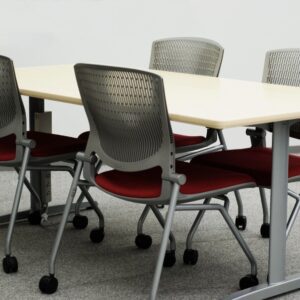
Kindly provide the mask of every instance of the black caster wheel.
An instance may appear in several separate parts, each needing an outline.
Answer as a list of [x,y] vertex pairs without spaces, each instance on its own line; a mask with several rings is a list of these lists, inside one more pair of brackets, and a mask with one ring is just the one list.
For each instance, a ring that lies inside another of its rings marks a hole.
[[246,216],[237,216],[235,222],[235,224],[238,230],[243,231],[246,229],[247,224],[247,220]]
[[41,216],[41,212],[39,211],[33,211],[35,212],[31,212],[28,216],[28,220],[31,225],[40,225],[41,223],[42,218]]
[[268,223],[263,223],[260,229],[261,236],[264,238],[269,238],[270,236],[270,224]]
[[150,248],[152,244],[152,240],[151,236],[143,234],[138,234],[135,239],[135,243],[138,248],[142,249],[146,249]]
[[3,268],[4,272],[8,274],[9,273],[14,273],[18,271],[18,262],[16,258],[17,257],[11,256],[7,256],[2,260]]
[[165,256],[163,264],[164,267],[172,267],[175,263],[176,261],[175,250],[167,250]]
[[240,280],[239,285],[241,290],[246,289],[251,287],[256,286],[260,283],[259,282],[256,276],[254,275],[249,274],[247,275]]
[[43,276],[40,280],[39,283],[39,288],[42,293],[47,294],[52,294],[55,292],[56,292],[58,285],[58,280],[53,276],[55,275],[51,275],[47,276]]
[[75,215],[72,221],[74,228],[81,230],[81,229],[85,229],[88,225],[88,218],[86,216],[80,215]]
[[190,249],[186,249],[184,253],[183,258],[184,264],[189,265],[195,265],[197,263],[198,259],[198,251],[196,250]]
[[104,229],[102,228],[96,228],[92,230],[91,229],[90,236],[90,240],[94,243],[100,243],[104,238]]
[[157,205],[156,204],[157,208],[162,209],[164,208],[164,205],[162,203],[161,205]]

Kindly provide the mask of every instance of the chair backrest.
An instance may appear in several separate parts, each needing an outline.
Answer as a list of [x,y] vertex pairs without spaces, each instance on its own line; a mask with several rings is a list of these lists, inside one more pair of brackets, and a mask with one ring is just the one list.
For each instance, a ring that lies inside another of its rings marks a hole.
[[211,40],[200,38],[171,38],[167,39],[157,40],[153,42],[152,47],[150,63],[150,69],[195,74],[199,75],[218,76],[222,61],[224,50],[219,44]]
[[[266,53],[263,75],[262,81],[265,83],[284,85],[292,86],[296,86],[300,87],[300,49],[280,49],[278,50],[273,50]],[[296,138],[300,139],[300,121],[291,126],[290,131],[290,136]]]
[[[4,56],[0,56],[0,138],[11,134],[15,134],[17,140],[21,140],[26,134],[26,117],[24,108],[22,100],[19,91],[16,79],[13,63],[9,58]],[[17,152],[17,156],[22,153]]]
[[122,171],[138,171],[158,166],[162,167],[162,175],[167,177],[170,173],[174,173],[174,149],[173,138],[165,100],[163,81],[160,76],[147,72],[123,68],[83,64],[76,64],[75,71],[78,85],[82,100],[89,122],[91,132],[86,152],[87,157],[94,151],[103,163],[115,169]]

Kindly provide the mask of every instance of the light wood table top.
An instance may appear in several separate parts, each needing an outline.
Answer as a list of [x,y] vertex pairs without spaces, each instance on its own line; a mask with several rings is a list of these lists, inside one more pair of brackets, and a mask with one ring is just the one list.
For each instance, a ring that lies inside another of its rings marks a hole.
[[[168,107],[171,120],[176,121],[219,129],[238,126],[252,125],[289,120],[300,119],[300,88],[266,84],[255,82],[227,79],[160,71],[151,71],[163,77]],[[72,65],[60,65],[56,66],[51,66],[24,68],[17,68],[16,73],[21,94],[27,96],[76,104],[81,104],[81,101]]]

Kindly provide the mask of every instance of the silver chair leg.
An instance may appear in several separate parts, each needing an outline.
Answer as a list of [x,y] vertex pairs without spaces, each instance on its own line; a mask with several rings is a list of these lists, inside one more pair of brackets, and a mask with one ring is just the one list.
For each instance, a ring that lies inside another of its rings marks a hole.
[[148,205],[146,205],[138,221],[137,228],[137,234],[140,235],[138,234],[143,234],[143,225],[148,214],[150,210],[150,206]]
[[243,251],[247,257],[251,265],[251,275],[257,276],[257,265],[255,259],[250,250],[247,244],[238,230],[230,217],[228,213],[224,207],[220,206],[218,209],[222,215],[228,226],[232,232],[236,239],[240,245]]
[[[240,230],[246,230],[247,220],[246,216],[243,215],[243,205],[239,191],[234,191],[235,196],[237,204],[238,210],[238,215],[237,215],[235,223],[237,228]],[[223,151],[227,151],[227,147],[223,132],[222,130],[219,130],[217,131],[220,142],[223,146]]]
[[[162,215],[159,210],[156,206],[151,205],[150,207],[157,219],[162,227],[163,229],[165,225],[165,221]],[[170,239],[170,249],[171,251],[175,251],[176,249],[176,243],[175,238],[172,232],[170,232],[169,241]]]
[[80,160],[77,165],[73,179],[68,196],[65,206],[58,230],[52,250],[50,258],[49,269],[49,274],[54,275],[55,271],[55,263],[59,246],[60,246],[61,240],[65,226],[66,226],[67,219],[70,212],[71,206],[74,199],[74,197],[76,193],[78,181],[82,170],[83,163]]
[[240,288],[242,289],[257,285],[258,284],[258,280],[256,276],[257,274],[257,265],[255,259],[250,250],[239,231],[236,227],[229,215],[225,207],[217,204],[184,204],[176,206],[176,210],[180,211],[187,210],[219,210],[222,215],[228,226],[238,242],[249,261],[251,265],[251,274],[247,275],[240,280]]
[[98,217],[99,221],[99,228],[105,229],[104,228],[104,218],[103,214],[97,204],[92,197],[88,191],[88,188],[84,185],[79,185],[79,187],[81,191],[81,195],[87,199],[93,210],[94,210]]
[[260,186],[259,190],[261,201],[263,213],[263,223],[269,223],[269,215],[267,202],[264,188],[261,188]]
[[6,273],[12,273],[17,271],[18,269],[18,265],[17,260],[16,258],[11,256],[11,246],[12,236],[16,219],[17,214],[21,197],[23,186],[25,175],[29,159],[30,152],[30,148],[29,147],[25,147],[23,160],[19,175],[17,186],[14,198],[12,210],[9,223],[6,237],[5,250],[5,256],[6,256],[3,260],[3,268]]
[[8,228],[6,239],[5,251],[5,255],[10,255],[11,253],[11,239],[13,231],[17,213],[20,201],[23,186],[26,170],[28,163],[29,158],[30,150],[27,146],[24,152],[24,156],[20,172],[15,195],[12,209],[11,216]]
[[[80,208],[85,196],[83,192],[81,192],[76,202],[75,209],[75,215],[80,215]],[[100,168],[102,163],[103,162],[99,161],[96,166],[96,170],[97,172]],[[89,187],[90,186],[86,187],[87,192],[88,191]],[[73,176],[72,173],[71,175]]]
[[[205,213],[205,211],[204,210],[200,210],[197,215],[191,227],[187,237],[186,244],[186,249],[192,249],[192,243],[195,233],[197,230],[203,217]],[[209,204],[211,199],[212,198],[206,198],[203,203],[204,204]]]
[[161,275],[163,263],[164,262],[165,254],[167,247],[168,240],[170,235],[172,223],[176,206],[179,189],[179,185],[176,183],[174,183],[168,211],[165,223],[162,239],[160,246],[159,253],[158,257],[154,274],[151,292],[150,297],[151,300],[155,300],[156,298],[157,293]]

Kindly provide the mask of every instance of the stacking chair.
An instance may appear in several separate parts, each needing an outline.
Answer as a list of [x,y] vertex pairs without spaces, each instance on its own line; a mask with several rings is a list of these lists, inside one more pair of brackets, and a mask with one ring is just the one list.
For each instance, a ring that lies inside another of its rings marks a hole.
[[[224,50],[221,45],[214,41],[202,38],[169,38],[154,41],[152,45],[150,64],[149,68],[155,70],[167,71],[217,77],[220,71]],[[226,144],[221,130],[208,129],[206,136],[194,136],[174,134],[174,139],[176,150],[176,158],[184,161],[189,160],[193,157],[202,153],[226,149]],[[135,241],[137,247],[144,249],[150,248],[152,241],[151,236],[143,233],[143,224],[151,208],[147,205],[144,209],[138,222],[137,233]],[[243,208],[240,195],[237,190],[235,193],[238,205],[238,214],[235,221],[236,225],[239,230],[245,230],[247,220],[243,213]],[[212,146],[217,140],[217,135],[221,144]]]
[[[256,276],[256,263],[247,245],[229,216],[226,208],[219,204],[186,204],[192,201],[218,196],[237,189],[255,186],[250,176],[239,173],[179,161],[175,161],[175,145],[167,110],[164,92],[163,79],[157,75],[143,71],[122,68],[81,64],[74,66],[82,101],[90,123],[90,134],[86,151],[77,155],[78,163],[63,215],[53,248],[50,260],[49,275],[41,278],[39,285],[41,292],[50,294],[56,291],[58,284],[55,274],[55,260],[74,195],[82,169],[84,178],[106,193],[123,200],[152,207],[158,204],[168,205],[168,213],[166,219],[161,220],[164,226],[164,230],[155,272],[151,294],[151,299],[155,299],[165,256],[173,218],[175,210],[218,210],[223,217],[251,263],[251,273],[241,279],[240,286],[244,288],[258,284]],[[96,171],[97,161],[113,168],[108,171]]]
[[[76,164],[75,157],[76,153],[85,149],[86,143],[80,139],[54,134],[45,133],[33,131],[26,131],[26,117],[24,107],[20,96],[14,71],[13,63],[8,57],[0,56],[0,101],[1,105],[0,112],[0,165],[14,168],[19,173],[17,186],[14,198],[12,210],[8,228],[5,246],[5,257],[3,260],[3,268],[6,273],[18,272],[18,262],[15,256],[11,256],[11,245],[13,232],[17,213],[21,197],[24,180],[31,191],[35,194],[34,190],[30,184],[26,179],[25,174],[27,170],[43,170],[66,171],[73,175],[75,170],[65,164],[50,165],[55,162],[71,160]],[[92,205],[95,203],[84,185],[81,189],[85,196]],[[96,207],[101,224],[103,224],[103,217],[101,211]],[[100,235],[104,235],[103,231]]]
[[[219,152],[208,154],[194,158],[192,162],[220,167],[227,169],[250,174],[255,179],[256,183],[260,188],[260,192],[263,202],[265,198],[263,188],[270,188],[271,184],[272,160],[272,149],[266,148],[265,137],[265,130],[257,127],[255,130],[251,129],[246,130],[251,137],[253,146],[251,148],[234,150]],[[300,49],[284,49],[280,50],[268,51],[266,55],[262,82],[270,84],[274,84],[294,86],[300,86]],[[288,178],[289,182],[299,181],[300,177],[300,156],[289,155],[289,169]],[[289,196],[295,199],[295,204],[289,217],[287,224],[287,236],[288,236],[300,208],[299,195],[288,189]],[[268,218],[268,209],[265,203],[264,214],[264,221],[261,227],[261,233],[262,237],[268,238],[270,234],[270,228]],[[290,126],[290,137],[300,139],[300,121]],[[268,131],[272,131],[272,125],[270,124],[265,126]]]

